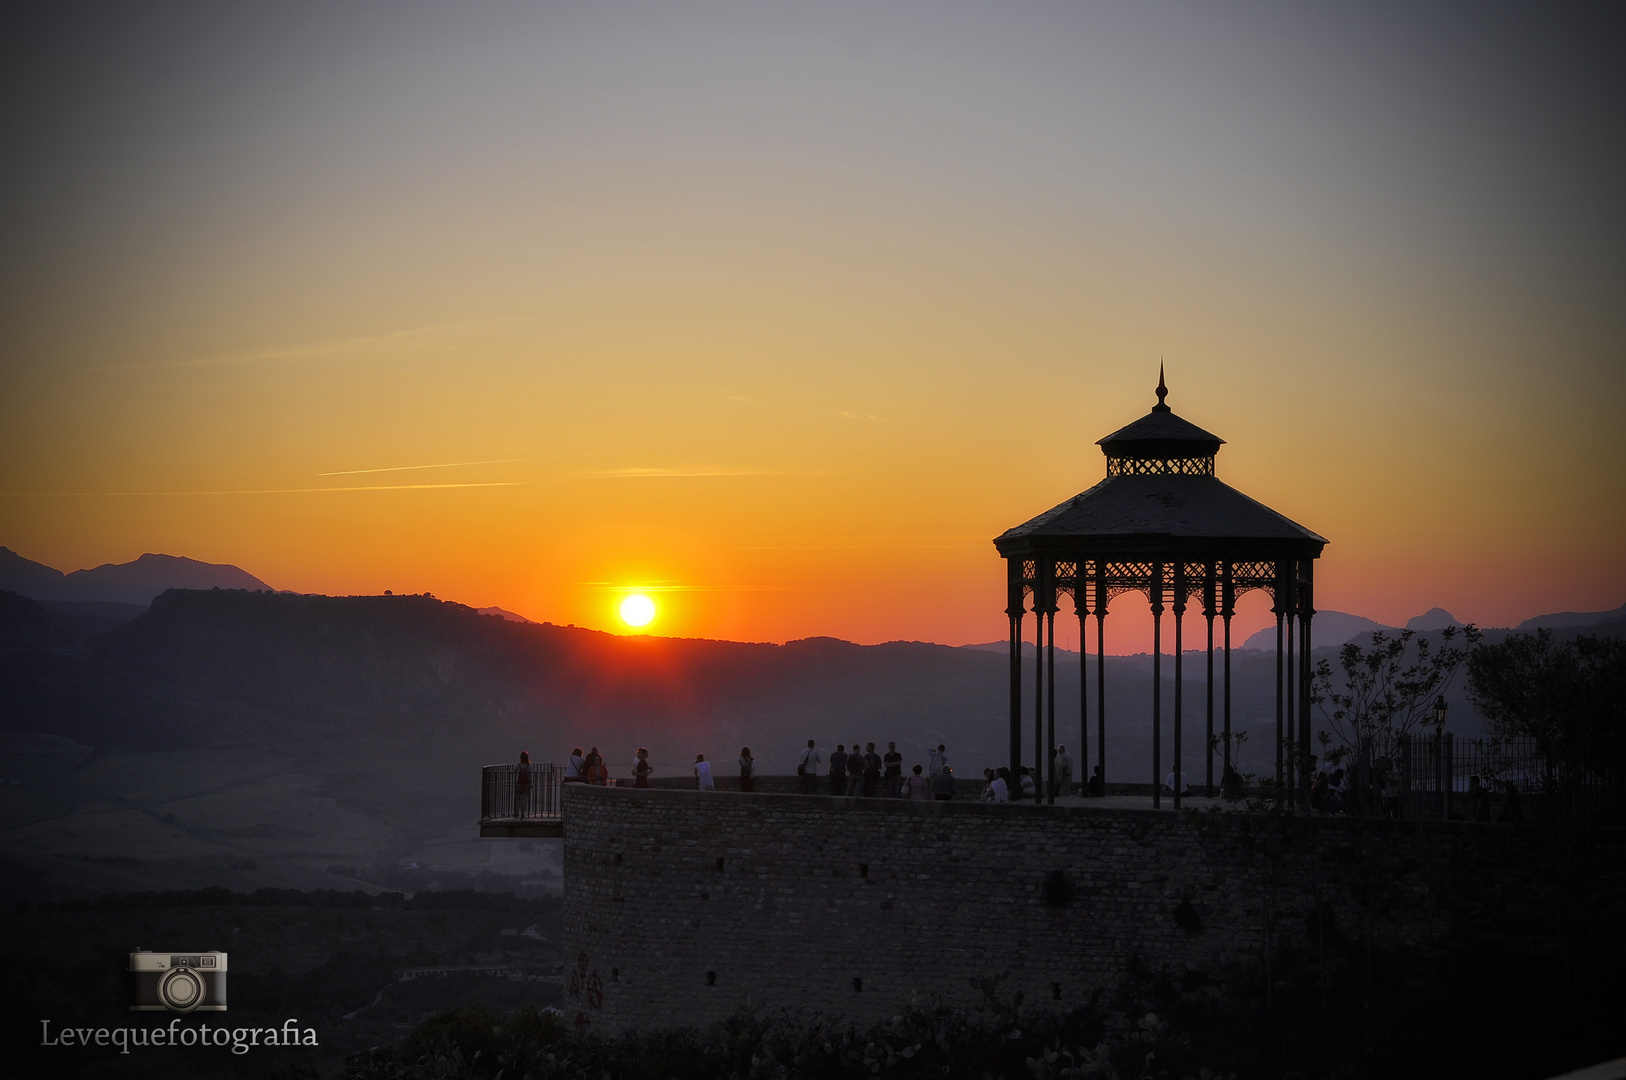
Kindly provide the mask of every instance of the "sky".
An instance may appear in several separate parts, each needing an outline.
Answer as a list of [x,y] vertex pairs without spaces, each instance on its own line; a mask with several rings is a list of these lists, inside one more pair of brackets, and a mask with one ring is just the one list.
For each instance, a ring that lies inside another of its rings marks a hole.
[[[0,544],[65,571],[159,552],[239,565],[279,588],[328,593],[421,592],[552,621],[624,631],[615,607],[633,589],[657,600],[653,633],[779,641],[816,635],[961,643],[1004,639],[1003,567],[990,540],[1103,478],[1097,439],[1149,410],[1161,360],[1175,412],[1223,437],[1219,477],[1331,540],[1317,569],[1318,606],[1397,623],[1437,605],[1484,626],[1626,602],[1626,81],[1620,21],[1601,6],[1171,4],[57,4],[7,7],[0,200]],[[1109,652],[1146,647],[1144,601],[1122,597],[1109,621]],[[1238,630],[1268,619],[1257,597]]]

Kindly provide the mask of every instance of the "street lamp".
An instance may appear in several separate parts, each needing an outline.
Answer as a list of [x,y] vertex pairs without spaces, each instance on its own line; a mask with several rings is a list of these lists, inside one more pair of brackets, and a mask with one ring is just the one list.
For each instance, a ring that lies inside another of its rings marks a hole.
[[1443,728],[1446,718],[1448,705],[1445,698],[1442,696],[1438,696],[1432,710],[1432,718],[1437,727]]

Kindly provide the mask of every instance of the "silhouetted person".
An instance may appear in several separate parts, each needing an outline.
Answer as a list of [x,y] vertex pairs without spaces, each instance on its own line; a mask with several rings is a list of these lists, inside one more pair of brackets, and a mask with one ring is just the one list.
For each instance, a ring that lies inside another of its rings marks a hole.
[[564,777],[561,782],[580,782],[583,778],[582,774],[585,763],[583,751],[580,747],[576,747],[571,752],[566,764]]
[[1035,798],[1038,790],[1036,781],[1031,767],[1021,766],[1019,779],[1020,796],[1024,801]]
[[714,791],[715,789],[710,763],[705,761],[703,753],[696,755],[693,770],[697,780],[697,789],[701,791]]
[[1328,792],[1329,782],[1325,773],[1317,774],[1310,790],[1308,800],[1311,808],[1322,813],[1328,812],[1329,796]]
[[586,757],[582,772],[584,782],[601,786],[607,786],[607,770],[597,746],[590,748]]
[[906,780],[907,798],[911,800],[929,801],[932,797],[929,782],[923,774],[923,767],[918,764],[913,766],[912,773]]
[[896,798],[900,796],[902,784],[902,765],[903,757],[901,753],[897,751],[895,742],[888,742],[888,752],[883,757],[884,776],[886,793],[887,797]]
[[862,792],[864,768],[864,759],[859,749],[860,744],[855,741],[847,759],[847,779],[845,795],[849,797],[858,797]]
[[946,748],[945,744],[940,744],[929,754],[928,773],[933,778],[940,774],[946,764]]
[[528,752],[521,751],[516,769],[514,788],[515,816],[522,818],[527,816],[530,804],[531,784],[531,766]]
[[[1172,769],[1164,781],[1163,790],[1164,794],[1174,794],[1176,781],[1176,774]],[[1183,796],[1189,793],[1189,786],[1186,773],[1182,771],[1178,774],[1179,793]]]
[[1333,770],[1328,780],[1327,789],[1327,808],[1330,813],[1341,813],[1345,811],[1348,805],[1348,790],[1347,785],[1348,775],[1342,767]]
[[1231,764],[1224,764],[1221,781],[1221,793],[1223,798],[1229,802],[1237,802],[1245,797],[1245,787],[1243,779],[1236,769]]
[[934,799],[940,801],[953,801],[955,794],[956,781],[951,768],[945,763],[938,774],[932,778],[932,788]]
[[1053,761],[1053,770],[1054,778],[1052,786],[1056,794],[1063,795],[1072,795],[1073,762],[1064,745],[1057,747]]
[[812,795],[815,791],[817,769],[823,760],[816,748],[815,740],[809,739],[806,748],[800,753],[797,770],[797,774],[801,781],[800,788],[802,794]]
[[1105,797],[1103,767],[1098,763],[1093,769],[1092,775],[1089,779],[1087,792],[1090,797]]
[[863,795],[867,797],[874,797],[878,794],[883,761],[875,751],[874,742],[866,743],[866,750],[864,756]]
[[754,760],[748,747],[742,747],[738,760],[740,780],[740,792],[754,792]]
[[1478,774],[1472,774],[1470,780],[1466,795],[1470,807],[1471,819],[1475,821],[1488,822],[1492,820],[1488,790],[1483,786],[1481,778]]
[[635,788],[649,788],[649,776],[653,769],[648,759],[649,752],[647,748],[637,747],[633,771]]
[[838,744],[830,759],[829,782],[831,796],[839,796],[843,794],[846,788],[848,755],[843,744]]

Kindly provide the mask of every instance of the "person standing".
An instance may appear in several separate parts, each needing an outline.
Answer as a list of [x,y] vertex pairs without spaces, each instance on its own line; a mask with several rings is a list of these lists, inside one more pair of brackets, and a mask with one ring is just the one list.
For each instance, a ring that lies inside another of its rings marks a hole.
[[1054,765],[1054,773],[1057,794],[1065,796],[1072,794],[1072,784],[1073,762],[1064,745],[1057,748]]
[[704,759],[704,753],[697,754],[693,770],[697,780],[697,789],[701,791],[714,791],[715,789],[710,763]]
[[1097,763],[1088,782],[1088,789],[1087,794],[1091,797],[1105,797],[1103,768]]
[[797,773],[801,781],[801,793],[807,795],[815,794],[817,771],[823,760],[816,747],[815,740],[809,739],[806,747],[800,754]]
[[938,801],[953,801],[955,794],[955,780],[952,769],[944,764],[938,775],[932,778],[932,788],[934,799]]
[[754,792],[754,759],[751,754],[749,747],[742,747],[738,760],[740,780],[740,792],[745,793]]
[[855,742],[846,760],[847,774],[847,780],[845,793],[847,797],[858,797],[862,792],[862,787],[864,780],[864,759],[859,750],[860,743]]
[[863,797],[875,797],[879,790],[882,762],[881,757],[875,753],[875,745],[872,741],[866,744],[864,758]]
[[932,798],[929,782],[923,774],[923,766],[916,764],[906,782],[907,788],[907,798],[911,800],[928,801]]
[[582,748],[577,747],[572,750],[565,767],[565,774],[561,782],[565,783],[572,782],[580,782],[583,778],[582,774],[585,763]]
[[940,744],[929,753],[928,773],[930,777],[934,778],[940,774],[946,765],[946,748],[945,744]]
[[516,767],[514,787],[515,817],[524,818],[529,815],[531,788],[531,767],[528,752],[522,750]]
[[637,747],[633,769],[634,783],[634,788],[649,788],[649,776],[653,769],[648,759],[649,752],[647,748]]
[[585,760],[582,772],[582,777],[585,782],[599,786],[607,786],[607,770],[604,764],[602,756],[598,748],[595,746],[590,748]]
[[847,762],[848,757],[844,744],[838,744],[830,759],[829,784],[831,796],[839,796],[843,794],[846,786]]
[[902,785],[902,765],[903,757],[901,753],[897,751],[895,742],[888,742],[888,752],[883,756],[883,763],[886,795],[890,798],[896,798],[900,797]]

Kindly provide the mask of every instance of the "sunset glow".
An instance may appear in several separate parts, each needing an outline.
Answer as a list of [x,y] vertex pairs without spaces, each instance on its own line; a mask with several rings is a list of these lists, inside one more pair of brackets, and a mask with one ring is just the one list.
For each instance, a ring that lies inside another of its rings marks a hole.
[[[1004,640],[1004,570],[991,538],[1102,479],[1097,439],[1147,412],[1163,358],[1175,411],[1223,438],[1219,478],[1331,540],[1317,571],[1318,605],[1395,624],[1436,605],[1485,625],[1626,601],[1626,364],[1617,252],[1626,249],[1610,94],[1590,86],[1620,65],[1576,59],[1610,34],[1528,32],[1517,13],[1463,27],[1401,7],[1161,8],[1140,5],[728,7],[219,7],[182,20],[128,14],[14,30],[0,288],[0,544],[65,571],[161,552],[241,566],[279,589],[336,594],[421,592],[552,622],[624,630],[615,582],[671,582],[682,603],[661,602],[660,633],[771,642],[811,636],[966,643]],[[1124,596],[1108,650],[1147,648],[1145,601]]]

